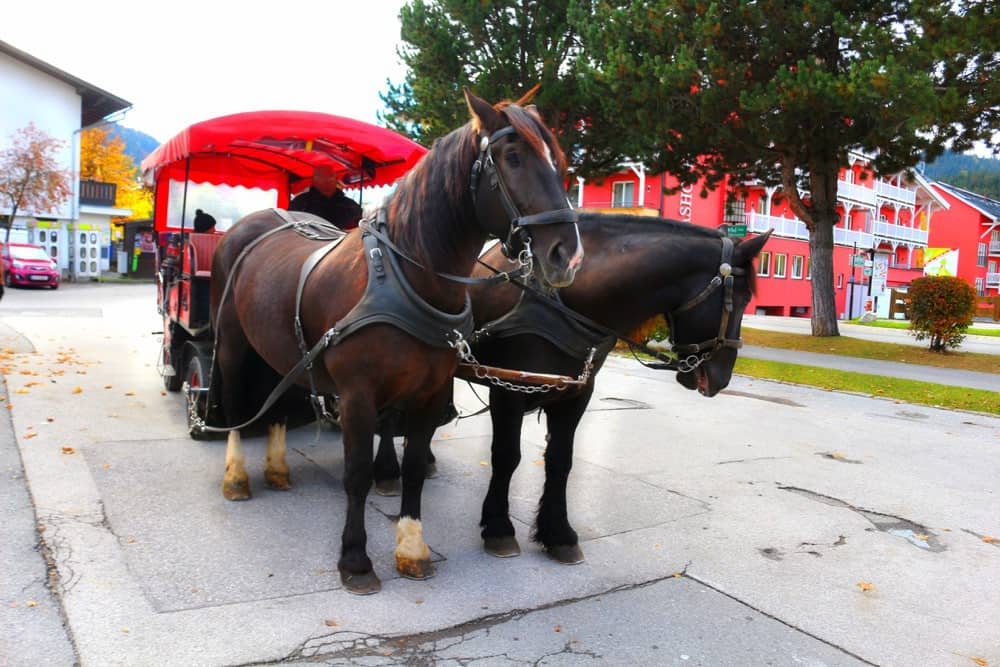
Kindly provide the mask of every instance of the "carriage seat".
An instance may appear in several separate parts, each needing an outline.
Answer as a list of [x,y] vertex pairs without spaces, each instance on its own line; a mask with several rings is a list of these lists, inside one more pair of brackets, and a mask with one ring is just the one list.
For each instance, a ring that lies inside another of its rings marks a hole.
[[216,248],[224,236],[223,234],[209,233],[189,233],[188,238],[188,251],[185,255],[185,260],[184,272],[193,277],[210,277],[211,271],[212,257]]

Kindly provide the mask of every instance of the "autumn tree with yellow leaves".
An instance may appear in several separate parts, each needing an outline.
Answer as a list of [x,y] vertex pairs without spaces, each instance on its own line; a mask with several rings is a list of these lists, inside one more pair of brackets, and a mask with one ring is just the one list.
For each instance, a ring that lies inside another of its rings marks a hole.
[[119,136],[112,135],[105,127],[98,126],[86,129],[81,133],[80,174],[81,179],[116,184],[116,207],[132,209],[132,219],[150,218],[152,214],[153,202],[152,192],[142,184],[139,172],[131,157],[125,153],[125,141]]

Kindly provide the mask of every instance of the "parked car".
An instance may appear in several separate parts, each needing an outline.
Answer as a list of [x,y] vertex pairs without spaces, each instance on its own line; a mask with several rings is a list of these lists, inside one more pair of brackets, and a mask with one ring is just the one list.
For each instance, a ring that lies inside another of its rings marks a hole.
[[60,283],[60,273],[56,263],[41,246],[32,244],[10,243],[3,246],[0,256],[3,266],[4,282],[5,286],[20,285],[31,285],[46,286],[56,289]]

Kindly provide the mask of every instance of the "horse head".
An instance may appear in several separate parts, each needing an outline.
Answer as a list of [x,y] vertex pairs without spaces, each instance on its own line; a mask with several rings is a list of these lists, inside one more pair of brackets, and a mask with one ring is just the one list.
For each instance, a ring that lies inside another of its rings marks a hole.
[[667,314],[673,350],[679,357],[681,366],[676,376],[678,382],[688,389],[696,389],[706,397],[714,396],[729,384],[739,349],[742,345],[740,331],[743,314],[752,296],[754,271],[753,261],[770,236],[769,232],[751,239],[734,241],[723,236],[721,255],[710,260],[714,275],[706,282],[704,272],[697,275],[688,298],[684,303]]
[[546,284],[559,288],[571,284],[584,256],[577,225],[577,215],[567,199],[564,187],[565,158],[554,137],[533,106],[520,106],[531,93],[515,103],[503,103],[493,106],[466,90],[465,97],[473,120],[472,125],[477,143],[478,156],[472,168],[470,190],[477,218],[484,231],[501,239],[506,256],[530,263],[537,278]]

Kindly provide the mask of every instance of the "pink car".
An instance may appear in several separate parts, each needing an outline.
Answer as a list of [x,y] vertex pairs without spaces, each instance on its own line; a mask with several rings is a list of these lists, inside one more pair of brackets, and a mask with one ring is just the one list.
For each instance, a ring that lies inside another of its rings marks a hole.
[[2,261],[4,277],[4,285],[9,286],[15,285],[26,286],[31,285],[46,286],[56,290],[60,283],[60,272],[56,264],[41,246],[31,244],[10,243],[3,246],[2,253]]

